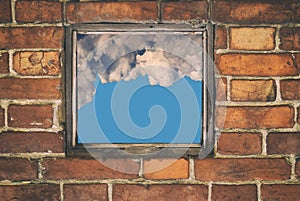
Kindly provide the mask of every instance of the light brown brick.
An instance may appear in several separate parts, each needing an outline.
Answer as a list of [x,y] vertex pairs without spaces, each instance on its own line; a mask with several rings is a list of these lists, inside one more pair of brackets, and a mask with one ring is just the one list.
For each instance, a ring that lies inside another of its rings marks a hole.
[[63,46],[64,35],[63,28],[59,27],[0,27],[0,49],[4,49],[25,48],[62,48]]
[[60,72],[60,53],[58,52],[16,52],[13,57],[13,69],[18,73],[22,75],[58,75]]
[[202,185],[181,185],[177,184],[167,185],[144,185],[146,186],[138,185],[128,185],[117,184],[113,186],[113,200],[123,201],[128,200],[132,201],[149,200],[159,200],[163,201],[176,200],[202,201],[207,201],[208,195],[208,190],[206,186]]
[[267,137],[267,153],[270,154],[294,154],[296,155],[300,154],[300,133],[269,133]]
[[298,75],[300,71],[299,67],[294,64],[293,60],[292,55],[288,54],[222,54],[217,56],[216,61],[216,65],[219,70],[219,73],[223,75],[251,76],[287,76]]
[[281,96],[283,100],[300,100],[300,80],[283,80],[281,81],[280,82],[280,86]]
[[[250,128],[256,129],[263,128],[289,128],[293,127],[294,123],[294,111],[292,107],[283,105],[284,106],[263,106],[241,107],[218,107],[216,117],[218,117],[216,120],[216,124],[218,128],[245,128],[243,129]],[[225,117],[225,122],[223,121]]]
[[53,109],[51,105],[10,105],[8,109],[8,127],[29,128],[51,128],[53,123]]
[[24,78],[20,79],[16,78],[0,78],[0,98],[9,99],[60,99],[61,97],[61,92],[60,79],[34,79],[28,78],[30,79]]
[[157,21],[156,6],[156,2],[150,2],[152,1],[148,2],[81,2],[75,3],[75,2],[67,4],[67,18],[68,22],[73,23],[101,22],[146,22]]
[[199,19],[206,20],[208,16],[208,5],[206,1],[197,1],[195,2],[163,2],[161,6],[162,6],[162,17],[163,21],[184,21],[194,19]]
[[246,201],[252,201],[257,200],[257,194],[256,192],[257,190],[255,185],[213,185],[212,188],[212,196],[211,200],[214,201],[237,201],[241,200]]
[[222,133],[218,141],[217,151],[221,154],[245,155],[260,154],[262,150],[262,138],[261,134],[257,133]]
[[188,178],[189,174],[189,164],[187,160],[183,159],[157,159],[154,159],[150,160],[145,160],[144,163],[144,173],[145,173],[144,177],[147,179],[179,179]]
[[60,2],[34,1],[17,1],[15,10],[16,20],[18,22],[24,23],[28,22],[37,23],[46,22],[50,23],[61,22],[62,20],[62,14],[63,12],[62,7],[62,3]]
[[282,27],[280,30],[279,34],[280,40],[280,49],[285,50],[296,50],[294,51],[300,50],[300,27]]
[[108,200],[107,193],[107,185],[105,184],[66,184],[68,185],[64,185],[64,190],[63,188],[64,196],[64,200],[66,201],[83,200],[100,201],[104,200]]
[[273,50],[275,47],[275,28],[255,27],[256,28],[250,27],[234,27],[230,28],[230,49],[241,50]]
[[195,173],[196,179],[203,181],[235,181],[270,180],[285,180],[289,179],[291,167],[287,163],[285,159],[206,159],[202,160],[195,160]]
[[[52,159],[48,159],[43,161],[43,163],[45,170],[44,178],[51,179],[94,179],[117,178],[137,178],[139,169],[139,163],[133,161],[129,159],[111,160],[108,165],[106,165],[107,161],[103,164],[98,161],[94,159],[58,159],[54,160]],[[115,169],[122,169],[122,173],[115,170]],[[114,169],[111,169],[112,166]]]
[[219,101],[223,101],[227,100],[227,79],[225,78],[220,78],[216,79],[216,100]]
[[0,193],[2,200],[24,200],[47,201],[56,201],[60,200],[60,189],[59,185],[55,184],[47,184],[43,185],[37,184],[35,185],[26,185],[6,186],[0,186]]
[[[17,181],[26,180],[37,179],[37,162],[35,161],[29,161],[28,159],[14,158],[1,158],[0,161],[0,180],[6,180]],[[0,192],[1,196],[3,195]]]
[[226,49],[227,47],[227,30],[225,26],[219,25],[217,26],[216,27],[215,45],[215,49]]
[[1,0],[0,15],[0,23],[6,23],[11,22],[12,18],[11,11],[11,0]]
[[0,74],[5,74],[9,73],[9,56],[7,52],[3,52],[5,53],[0,53]]
[[4,117],[5,114],[4,109],[0,107],[0,127],[3,127],[5,124],[5,115]]
[[263,201],[294,201],[299,200],[300,194],[300,185],[286,185],[282,184],[284,185],[262,185],[261,192]]
[[231,83],[231,100],[234,101],[256,101],[254,102],[261,101],[266,102],[270,101],[274,101],[276,98],[276,85],[274,80],[232,80]]
[[0,134],[0,153],[19,153],[34,152],[59,153],[63,153],[64,151],[64,142],[63,135],[60,133],[42,133],[38,132],[22,133],[18,132],[18,133],[5,132]]

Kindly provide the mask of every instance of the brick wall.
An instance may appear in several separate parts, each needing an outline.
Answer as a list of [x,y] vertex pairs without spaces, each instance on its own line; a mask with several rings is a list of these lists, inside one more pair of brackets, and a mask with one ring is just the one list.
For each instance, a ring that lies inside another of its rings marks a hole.
[[[0,200],[107,200],[111,201],[128,200],[188,200],[193,201],[206,200],[227,201],[244,200],[272,201],[276,200],[295,201],[300,197],[300,90],[300,3],[296,0],[247,0],[239,1],[223,0],[166,2],[168,1],[122,2],[81,2],[30,0],[1,0],[0,9]],[[201,160],[196,158],[180,159],[165,169],[155,172],[143,174],[154,167],[168,163],[170,159],[134,160],[129,159],[119,160],[111,159],[107,161],[113,166],[130,170],[132,175],[112,170],[93,159],[67,158],[64,153],[64,114],[63,109],[64,35],[64,27],[74,23],[127,22],[169,22],[176,23],[187,22],[193,19],[208,20],[216,25],[215,48],[215,62],[220,74],[217,78],[219,86],[225,86],[225,93],[217,95],[217,115],[221,115],[226,108],[225,126],[216,121],[216,131],[221,134],[212,157]]]

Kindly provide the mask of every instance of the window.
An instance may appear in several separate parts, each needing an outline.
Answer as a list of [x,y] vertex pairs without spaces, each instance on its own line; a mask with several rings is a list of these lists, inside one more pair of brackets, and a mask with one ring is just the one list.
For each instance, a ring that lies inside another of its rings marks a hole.
[[176,156],[207,154],[213,147],[214,142],[213,129],[213,69],[208,67],[211,54],[211,25],[204,25],[194,28],[189,25],[172,25],[156,24],[148,25],[126,24],[86,24],[84,25],[73,25],[67,31],[66,99],[67,113],[67,155],[89,155],[106,157],[139,156]]

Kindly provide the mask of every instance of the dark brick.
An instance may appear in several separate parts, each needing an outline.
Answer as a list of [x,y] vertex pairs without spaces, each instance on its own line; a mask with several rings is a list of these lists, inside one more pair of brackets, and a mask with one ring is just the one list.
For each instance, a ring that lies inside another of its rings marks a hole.
[[283,100],[300,100],[300,80],[283,80],[281,81],[280,82],[280,86],[281,96]]
[[216,27],[215,45],[215,48],[218,49],[226,49],[227,47],[227,30],[225,26],[219,25],[217,26]]
[[300,154],[300,133],[269,133],[267,137],[267,150],[268,154],[296,154],[294,155]]
[[300,27],[282,27],[280,30],[280,36],[280,49],[287,50],[300,50]]
[[262,185],[262,190],[261,188],[262,196],[262,201],[294,201],[299,200],[300,194],[300,185],[286,185],[282,184],[284,185]]
[[107,185],[105,184],[81,184],[83,185],[77,184],[67,184],[69,185],[64,185],[64,201],[84,200],[89,200],[93,201],[100,200],[108,200],[107,193]]
[[223,101],[227,100],[227,79],[225,78],[217,78],[216,81],[216,100],[219,101]]
[[3,127],[5,124],[5,118],[4,113],[4,109],[0,107],[0,127]]
[[295,173],[296,173],[298,179],[300,179],[300,162],[299,157],[296,161]]
[[113,186],[113,200],[123,201],[128,200],[132,201],[149,200],[159,200],[163,201],[174,200],[178,200],[201,201],[207,201],[208,195],[208,190],[206,186],[202,185],[180,185],[176,184],[168,185],[148,185],[144,186],[140,185],[126,185],[118,184]]
[[11,0],[1,0],[0,15],[0,23],[6,23],[11,22],[12,18],[11,11]]
[[9,56],[7,52],[3,53],[0,53],[0,74],[5,74],[9,73]]
[[257,194],[256,192],[257,190],[255,185],[213,185],[212,188],[212,201],[241,201],[239,200],[246,201],[250,201],[257,200]]
[[298,107],[297,112],[298,112],[297,123],[300,124],[300,107]]

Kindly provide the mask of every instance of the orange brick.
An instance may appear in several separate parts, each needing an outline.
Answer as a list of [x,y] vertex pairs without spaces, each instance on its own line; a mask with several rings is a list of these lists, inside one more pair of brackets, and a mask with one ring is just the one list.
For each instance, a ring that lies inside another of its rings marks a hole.
[[0,74],[5,74],[9,73],[9,56],[7,52],[3,53],[0,53]]
[[215,48],[218,49],[226,49],[227,47],[227,30],[225,26],[219,25],[217,26],[216,27],[215,45]]
[[59,52],[16,52],[13,56],[13,67],[16,72],[22,75],[58,75],[60,72],[60,56]]
[[[294,126],[294,111],[292,107],[288,106],[275,106],[271,107],[267,106],[255,106],[249,107],[218,107],[217,110],[216,117],[220,117],[216,119],[216,124],[218,128],[239,128],[243,129],[250,128],[256,129],[263,128],[290,128]],[[221,121],[225,116],[225,122]]]
[[64,185],[64,191],[63,189],[64,195],[64,199],[65,201],[84,200],[89,200],[93,201],[102,200],[108,200],[107,195],[108,195],[107,191],[107,185],[105,184],[66,184],[68,185]]
[[212,196],[211,200],[214,201],[232,201],[245,200],[243,201],[249,200],[247,201],[253,200],[257,200],[257,195],[256,191],[257,191],[256,185],[213,185],[212,188]]
[[219,101],[223,101],[227,100],[227,79],[225,78],[218,78],[216,81],[216,100]]
[[283,100],[300,100],[300,80],[283,80],[280,82],[280,86],[281,96]]
[[280,30],[280,49],[287,50],[300,50],[300,27],[282,27]]
[[275,48],[275,28],[263,28],[255,27],[257,28],[244,27],[238,28],[240,27],[232,27],[234,28],[230,28],[230,49],[243,50],[271,50]]
[[288,185],[283,184],[279,185],[273,184],[275,185],[262,185],[261,189],[262,199],[264,201],[278,201],[294,201],[299,200],[300,194],[300,186],[299,184],[293,185],[292,184]]
[[283,76],[298,75],[300,71],[299,67],[294,64],[292,56],[289,54],[222,54],[217,56],[216,61],[216,65],[219,70],[219,73],[223,75],[251,76]]
[[267,153],[270,154],[293,154],[297,155],[300,154],[300,133],[269,133],[267,137]]
[[260,154],[262,150],[262,138],[261,134],[257,133],[222,133],[218,141],[218,147],[217,145],[218,153],[223,154],[245,155]]
[[232,80],[231,83],[231,100],[236,101],[274,101],[276,98],[276,86],[274,80]]
[[148,160],[144,161],[144,168],[145,178],[150,179],[173,179],[188,178],[189,172],[188,161],[184,159],[151,159],[153,160]]
[[147,2],[81,2],[75,3],[75,2],[67,4],[67,18],[68,22],[73,23],[101,22],[140,22],[138,21],[146,22],[157,21],[156,2]]

